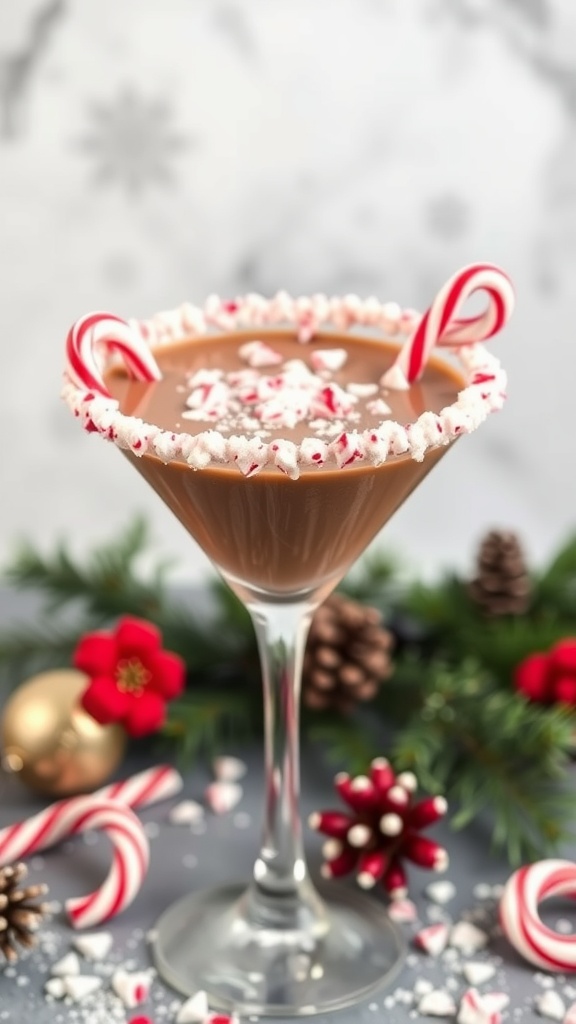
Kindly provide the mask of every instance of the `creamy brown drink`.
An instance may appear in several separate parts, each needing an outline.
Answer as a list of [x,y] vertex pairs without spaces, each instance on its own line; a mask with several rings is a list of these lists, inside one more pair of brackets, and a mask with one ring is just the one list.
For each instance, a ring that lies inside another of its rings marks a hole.
[[[245,479],[235,466],[211,466],[194,472],[182,457],[164,464],[157,455],[127,453],[129,459],[228,578],[279,595],[293,594],[338,580],[448,448],[441,443],[418,462],[408,454],[390,457],[382,467],[365,466],[360,460],[342,468],[325,466],[302,470],[295,481],[274,466]],[[259,422],[254,432],[272,443],[278,436],[297,443],[322,428],[338,436],[344,423],[359,432],[376,428],[382,419],[383,400],[389,408],[385,416],[404,425],[413,424],[425,410],[436,414],[452,404],[464,386],[463,378],[443,362],[431,360],[421,381],[407,391],[381,390],[379,381],[396,356],[397,348],[379,341],[330,334],[303,346],[291,332],[259,332],[259,336],[280,361],[247,374],[253,378],[278,380],[289,361],[303,362],[318,379],[351,391],[350,414],[327,421],[311,412],[292,427]],[[254,337],[253,333],[192,340],[154,352],[164,379],[151,383],[132,382],[122,373],[109,374],[105,380],[121,411],[171,432],[227,431],[222,415],[215,424],[210,418],[187,419],[186,399],[194,389],[189,382],[204,371],[222,371],[225,375],[246,374],[246,361],[241,356],[244,344]],[[312,365],[322,351],[347,355],[341,369],[314,373]]]

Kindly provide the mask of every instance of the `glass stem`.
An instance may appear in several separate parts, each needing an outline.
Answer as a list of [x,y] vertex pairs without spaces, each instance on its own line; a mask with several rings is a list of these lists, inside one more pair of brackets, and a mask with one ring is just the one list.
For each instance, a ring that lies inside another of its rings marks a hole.
[[265,757],[265,806],[262,845],[254,867],[254,878],[248,894],[248,909],[251,917],[267,927],[322,932],[325,921],[323,904],[309,880],[304,856],[299,805],[299,714],[302,664],[306,639],[314,606],[307,604],[266,604],[258,602],[248,605],[257,637],[261,663],[264,697]]

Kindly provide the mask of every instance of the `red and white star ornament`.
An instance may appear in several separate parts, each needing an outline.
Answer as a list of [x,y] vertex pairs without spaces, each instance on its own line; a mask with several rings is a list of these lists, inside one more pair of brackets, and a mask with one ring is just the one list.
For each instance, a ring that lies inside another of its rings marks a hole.
[[367,890],[380,884],[393,900],[404,899],[408,893],[408,881],[403,862],[408,860],[422,868],[443,872],[447,867],[449,860],[447,851],[435,841],[421,834],[422,830],[440,820],[448,810],[446,800],[441,796],[414,799],[418,781],[411,771],[396,775],[386,758],[377,758],[371,764],[369,776],[360,775],[352,778],[346,772],[335,776],[335,788],[350,810],[330,810],[314,812],[309,818],[310,827],[328,837],[323,847],[323,877],[336,878],[355,872],[358,885]]

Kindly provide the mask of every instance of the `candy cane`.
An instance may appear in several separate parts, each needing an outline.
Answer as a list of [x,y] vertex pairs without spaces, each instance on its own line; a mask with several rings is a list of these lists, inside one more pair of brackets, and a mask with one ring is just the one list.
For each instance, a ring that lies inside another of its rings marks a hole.
[[82,389],[94,391],[109,398],[96,356],[98,348],[102,346],[112,351],[118,351],[135,379],[145,381],[159,380],[162,376],[158,366],[141,333],[133,326],[111,313],[90,313],[78,320],[71,328],[68,334],[66,344],[66,371],[69,378]]
[[168,765],[159,765],[135,774],[127,779],[109,784],[95,792],[93,796],[103,799],[114,799],[131,808],[137,808],[149,805],[175,796],[182,790],[183,782],[181,775],[172,767]]
[[[509,278],[502,270],[491,264],[474,264],[464,268],[451,277],[440,291],[429,309],[421,319],[412,335],[401,349],[393,365],[382,378],[384,386],[398,389],[406,388],[421,377],[434,346],[452,346],[469,345],[487,340],[504,327],[510,317],[514,307],[514,291]],[[485,291],[488,296],[488,306],[482,314],[468,318],[458,318],[458,313],[469,298],[477,291]]]
[[576,863],[564,860],[550,859],[540,861],[516,871],[507,882],[499,906],[499,912],[501,927],[511,945],[529,962],[548,971],[576,971],[576,937],[561,935],[543,923],[538,912],[539,903],[549,897],[563,895],[576,896]]
[[56,803],[23,822],[0,831],[0,865],[9,864],[50,847],[66,838],[92,830],[102,830],[111,840],[113,847],[113,859],[110,871],[103,884],[87,896],[69,899],[65,903],[65,909],[74,927],[91,927],[101,923],[120,912],[131,903],[139,890],[146,874],[149,860],[149,845],[142,824],[128,807],[115,801],[87,795]]

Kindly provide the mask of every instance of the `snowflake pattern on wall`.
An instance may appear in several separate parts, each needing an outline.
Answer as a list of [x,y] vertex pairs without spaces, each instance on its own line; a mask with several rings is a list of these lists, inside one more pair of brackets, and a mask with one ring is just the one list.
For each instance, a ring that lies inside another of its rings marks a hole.
[[93,162],[93,180],[99,185],[119,185],[130,195],[136,195],[153,186],[167,186],[175,181],[174,161],[190,144],[190,139],[172,128],[173,112],[168,101],[163,98],[147,98],[132,88],[124,88],[108,103],[100,102],[91,104],[88,111],[91,127],[79,141],[80,147]]

